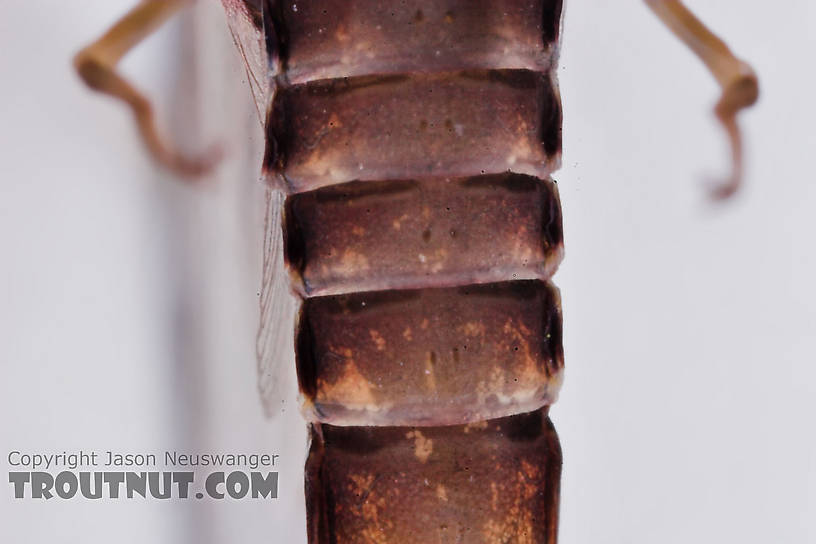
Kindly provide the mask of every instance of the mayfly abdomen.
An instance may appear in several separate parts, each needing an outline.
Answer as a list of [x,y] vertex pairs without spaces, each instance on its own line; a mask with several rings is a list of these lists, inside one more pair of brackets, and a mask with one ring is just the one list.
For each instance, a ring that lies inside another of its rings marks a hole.
[[563,372],[560,301],[557,289],[548,282],[562,256],[561,216],[557,188],[549,176],[560,162],[561,107],[554,75],[561,2],[508,0],[393,2],[356,1],[273,3],[267,18],[267,35],[274,38],[272,59],[280,69],[268,118],[266,166],[288,193],[284,215],[284,248],[296,291],[302,296],[296,342],[298,377],[307,415],[313,422],[306,483],[310,542],[510,542],[546,544],[555,543],[561,453],[546,409],[557,397]]
[[[562,0],[222,0],[259,110],[267,112],[265,171],[287,195],[281,209],[281,193],[268,191],[267,225],[279,223],[283,211],[283,249],[301,305],[295,343],[298,377],[306,415],[311,421],[311,446],[305,471],[309,543],[489,543],[552,544],[556,542],[561,451],[547,412],[559,391],[563,367],[559,294],[549,280],[560,262],[563,246],[559,197],[550,175],[560,164],[561,110],[555,75]],[[145,144],[160,163],[182,176],[199,177],[216,163],[218,154],[186,155],[161,136],[147,98],[115,70],[122,56],[189,0],[144,0],[75,58],[76,69],[90,87],[125,101],[132,109]],[[757,75],[679,1],[645,0],[649,7],[708,67],[723,90],[715,111],[731,143],[732,172],[711,194],[726,199],[740,188],[743,146],[736,115],[758,99]],[[267,228],[258,348],[259,385],[267,408],[281,336],[274,325],[287,315],[288,301],[274,272],[281,256],[279,232]]]

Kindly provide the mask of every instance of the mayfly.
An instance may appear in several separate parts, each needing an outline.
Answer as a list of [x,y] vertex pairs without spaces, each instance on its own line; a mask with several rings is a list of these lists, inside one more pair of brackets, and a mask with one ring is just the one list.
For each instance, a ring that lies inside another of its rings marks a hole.
[[[301,300],[294,340],[303,411],[311,423],[311,445],[306,467],[307,534],[310,543],[471,542],[555,543],[557,538],[561,451],[547,409],[556,400],[563,372],[559,291],[549,282],[563,255],[560,201],[553,175],[561,160],[561,103],[555,76],[562,19],[562,0],[326,1],[223,0],[235,40],[245,60],[255,101],[264,116],[267,144],[263,169],[270,184],[286,198],[276,212],[283,230],[282,245],[294,290]],[[188,2],[183,0],[145,0],[101,38],[80,52],[74,62],[88,85],[130,104],[145,143],[158,162],[184,176],[197,176],[215,165],[212,158],[191,158],[178,152],[158,131],[149,101],[115,70],[121,56]],[[728,180],[714,189],[716,199],[736,192],[742,175],[741,142],[735,115],[759,96],[756,76],[678,0],[648,0],[647,5],[709,68],[724,91],[714,110],[731,141],[733,170]],[[272,327],[275,283],[267,266],[262,303],[263,326]],[[259,356],[264,369],[277,354],[261,341]],[[265,258],[280,250],[272,237]]]

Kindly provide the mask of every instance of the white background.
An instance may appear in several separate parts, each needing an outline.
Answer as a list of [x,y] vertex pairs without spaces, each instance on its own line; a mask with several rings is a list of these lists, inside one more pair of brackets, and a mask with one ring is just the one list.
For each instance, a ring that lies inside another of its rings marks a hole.
[[[815,233],[816,187],[813,183],[816,9],[809,1],[699,0],[687,2],[758,70],[762,87],[760,103],[744,117],[748,156],[746,190],[725,206],[707,203],[701,181],[727,172],[727,145],[709,113],[718,92],[712,79],[640,3],[573,0],[567,4],[560,74],[564,109],[564,167],[558,176],[565,216],[567,258],[556,278],[563,294],[567,377],[561,399],[551,412],[564,449],[561,536],[562,543],[816,542],[816,345]],[[0,9],[0,340],[1,466],[9,451],[115,450],[272,451],[282,454],[281,499],[272,504],[258,501],[14,501],[10,485],[0,484],[0,542],[36,542],[305,542],[301,474],[305,443],[304,425],[294,407],[266,422],[256,395],[254,349],[263,195],[256,169],[260,143],[241,68],[216,4],[165,29],[126,60],[125,69],[157,98],[163,119],[199,136],[186,139],[191,148],[202,148],[213,139],[227,139],[229,156],[217,180],[202,190],[171,183],[146,157],[125,110],[83,89],[70,69],[70,56],[129,7],[129,0],[5,1]],[[196,94],[179,81],[192,69],[180,52],[194,42],[197,73],[225,74],[231,83]],[[229,136],[252,133],[243,143]]]

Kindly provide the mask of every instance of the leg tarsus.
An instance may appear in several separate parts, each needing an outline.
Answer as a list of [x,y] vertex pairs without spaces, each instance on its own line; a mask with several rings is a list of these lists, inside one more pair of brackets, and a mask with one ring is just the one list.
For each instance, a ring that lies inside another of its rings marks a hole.
[[742,77],[735,78],[728,87],[723,88],[723,93],[714,110],[715,114],[725,129],[731,145],[732,155],[732,172],[729,179],[714,186],[711,193],[713,198],[717,200],[727,199],[735,194],[740,187],[743,173],[742,138],[737,122],[737,115],[741,110],[754,104],[758,98],[758,85],[756,77],[753,72],[748,66],[744,65],[746,70]]
[[201,176],[212,168],[220,158],[220,153],[216,148],[198,157],[188,157],[176,149],[161,136],[156,126],[154,112],[150,101],[128,81],[116,72],[116,64],[126,53],[191,0],[144,0],[99,39],[82,50],[74,57],[74,65],[81,78],[90,88],[122,100],[130,106],[142,138],[151,153],[158,162],[177,174],[187,177]]
[[731,197],[740,188],[742,177],[742,138],[737,122],[737,115],[743,109],[752,105],[757,101],[759,93],[757,77],[751,68],[744,62],[735,57],[726,44],[715,35],[679,0],[644,0],[655,13],[707,66],[721,86],[722,95],[714,111],[727,133],[732,150],[732,171],[730,177],[724,182],[719,183],[712,189],[712,197],[719,200]]

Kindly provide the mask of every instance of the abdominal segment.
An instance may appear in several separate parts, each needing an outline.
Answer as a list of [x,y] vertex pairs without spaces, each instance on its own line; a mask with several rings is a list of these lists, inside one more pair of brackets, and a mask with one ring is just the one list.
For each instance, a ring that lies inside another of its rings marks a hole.
[[558,293],[554,287],[541,281],[520,281],[437,289],[379,291],[308,299],[302,306],[296,347],[301,388],[314,419],[337,425],[447,425],[469,423],[529,411],[554,402],[561,383],[562,360],[561,341],[561,321]]
[[267,124],[266,171],[287,194],[283,215],[284,249],[293,287],[301,299],[295,339],[299,385],[312,436],[305,480],[310,543],[556,543],[561,452],[547,413],[562,383],[563,357],[559,292],[550,282],[564,251],[558,188],[550,176],[560,163],[562,109],[554,74],[562,3],[554,0],[389,0],[328,0],[321,2],[268,2],[265,18],[275,87]]
[[285,211],[285,240],[295,288],[309,296],[376,290],[461,285],[517,279],[547,278],[554,272],[561,259],[563,246],[560,206],[556,186],[552,181],[511,173],[459,178],[426,178],[376,182],[350,182],[290,196]]
[[490,543],[543,544],[556,542],[561,464],[561,452],[557,436],[545,409],[466,425],[435,427],[340,427],[316,423],[312,430],[312,442],[306,470],[307,518],[311,542],[395,543],[403,544],[450,543]]
[[286,0],[277,2],[271,14],[269,25],[285,37],[283,56],[286,63],[285,79],[291,83],[385,73],[437,72],[475,68],[529,69],[545,72],[551,68],[560,24],[561,0],[416,0],[411,2],[364,0],[323,0],[316,2]]
[[273,166],[281,168],[289,189],[298,192],[355,180],[385,180],[435,176],[467,176],[508,171],[545,178],[558,167],[560,143],[560,107],[555,87],[549,75],[527,70],[481,70],[425,74],[367,76],[310,82],[281,89],[274,98],[267,134],[276,151],[266,157]]

